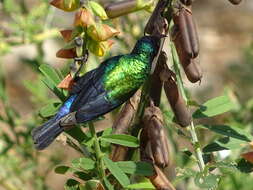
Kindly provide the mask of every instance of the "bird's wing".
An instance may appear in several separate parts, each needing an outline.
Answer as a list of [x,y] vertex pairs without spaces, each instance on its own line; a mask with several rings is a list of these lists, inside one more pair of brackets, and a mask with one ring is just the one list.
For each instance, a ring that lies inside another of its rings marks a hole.
[[103,83],[103,77],[105,70],[105,68],[109,65],[111,60],[113,59],[113,61],[118,61],[118,59],[122,56],[118,56],[101,63],[101,64],[98,68],[89,72],[80,78],[74,87],[72,93],[75,92],[76,96],[77,95],[71,106],[70,110],[71,112],[76,111],[77,111],[84,106],[89,103],[98,99],[102,95],[106,95],[105,88],[104,90]]
[[125,102],[119,102],[113,103],[107,100],[106,98],[106,94],[105,92],[88,102],[84,105],[77,111],[75,115],[77,123],[83,123],[94,119],[109,112],[119,106]]
[[79,77],[76,80],[75,78],[75,82],[70,92],[70,95],[77,94],[86,86],[87,86],[87,84],[94,76],[94,75],[97,71],[97,69],[93,69],[95,70],[92,70],[88,72],[83,76]]

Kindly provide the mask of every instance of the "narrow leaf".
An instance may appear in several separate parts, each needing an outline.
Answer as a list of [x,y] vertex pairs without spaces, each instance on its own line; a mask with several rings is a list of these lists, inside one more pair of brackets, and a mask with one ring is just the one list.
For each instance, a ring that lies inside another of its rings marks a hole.
[[196,127],[206,128],[216,133],[226,136],[238,139],[243,141],[250,142],[252,137],[252,136],[245,131],[239,128],[225,125],[199,125]]
[[61,104],[60,102],[55,102],[51,103],[41,108],[39,112],[40,115],[45,118],[48,117],[53,116],[51,115],[55,115],[55,114],[58,110]]
[[80,143],[82,143],[84,141],[88,140],[89,138],[79,127],[76,127],[72,128],[66,131],[65,132]]
[[105,178],[103,179],[105,186],[106,186],[108,190],[114,190],[114,188],[112,184],[111,184],[107,178]]
[[39,68],[39,69],[43,74],[46,78],[48,78],[52,81],[55,86],[57,86],[60,82],[61,80],[57,72],[53,67],[48,64],[42,64]]
[[65,96],[63,92],[63,91],[56,87],[50,79],[46,78],[42,78],[42,82],[58,97],[61,101],[64,101],[65,100]]
[[107,157],[103,157],[103,160],[105,164],[111,173],[118,181],[123,187],[125,187],[130,184],[130,181],[127,175],[119,168],[117,164],[112,161]]
[[60,166],[57,166],[54,171],[56,172],[54,173],[60,174],[64,174],[69,171],[70,167],[66,166],[62,166],[64,165]]
[[146,162],[141,162],[125,161],[119,161],[121,162],[117,162],[118,168],[119,166],[121,170],[126,173],[131,174],[147,176],[152,176],[154,173],[154,169],[151,164],[150,164]]
[[150,189],[155,190],[155,187],[151,184],[153,183],[147,182],[143,182],[141,183],[131,184],[126,187],[128,189]]
[[229,111],[234,108],[234,104],[231,101],[228,96],[222,96],[214,98],[210,100],[209,100],[202,105],[201,104],[200,108],[193,113],[193,118],[199,118],[212,117]]
[[213,152],[217,151],[226,150],[238,149],[243,147],[247,145],[248,144],[244,141],[239,140],[228,137],[224,137],[226,138],[221,138],[214,142],[210,144],[209,144],[203,148],[203,152]]
[[137,138],[133,136],[121,134],[115,134],[111,135],[108,135],[102,136],[101,135],[100,140],[108,142],[115,144],[117,144],[130,147],[137,147],[139,146],[139,142],[138,138]]

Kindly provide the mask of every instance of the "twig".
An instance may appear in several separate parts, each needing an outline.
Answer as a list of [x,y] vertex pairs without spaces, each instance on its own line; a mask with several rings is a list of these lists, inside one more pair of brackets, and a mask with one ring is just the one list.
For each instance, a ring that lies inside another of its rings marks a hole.
[[102,158],[103,155],[100,148],[99,141],[97,137],[96,132],[94,126],[92,122],[89,122],[88,124],[91,135],[94,141],[94,148],[96,156],[96,158],[98,165],[97,163],[97,168],[100,180],[101,180],[102,183],[102,181],[105,176],[104,165]]
[[[198,163],[200,171],[203,172],[205,167],[204,161],[202,155],[202,153],[197,136],[195,128],[193,121],[192,121],[190,125],[186,128],[188,129],[191,135],[191,139],[194,149],[195,153]],[[186,95],[183,83],[181,76],[180,71],[179,61],[176,55],[176,52],[173,44],[171,44],[171,49],[173,62],[173,66],[177,77],[177,82],[179,85],[179,89],[186,102],[188,102],[188,99]]]

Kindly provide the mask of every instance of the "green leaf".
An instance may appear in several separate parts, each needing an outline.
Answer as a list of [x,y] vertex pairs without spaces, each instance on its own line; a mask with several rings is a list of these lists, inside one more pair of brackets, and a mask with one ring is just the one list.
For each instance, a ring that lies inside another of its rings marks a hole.
[[54,92],[54,94],[58,97],[63,101],[65,100],[65,96],[63,90],[62,90],[58,88],[57,89],[57,85],[61,82],[61,79],[57,71],[51,66],[47,64],[42,64],[39,68],[39,69],[43,74],[46,77],[42,79],[43,83],[46,84],[46,85],[50,90]]
[[101,135],[100,140],[108,142],[115,144],[117,144],[130,147],[137,147],[139,146],[139,142],[138,138],[137,138],[133,136],[121,134],[115,134],[111,135],[108,135],[102,136]]
[[55,86],[57,86],[61,81],[61,80],[57,72],[53,67],[48,64],[42,64],[39,68],[39,69],[43,74],[44,76],[52,81]]
[[61,165],[63,166],[57,166],[54,171],[56,172],[54,173],[60,174],[64,174],[70,170],[71,168],[67,166]]
[[207,153],[208,152],[212,152],[224,150],[229,150],[238,149],[243,147],[249,144],[244,141],[239,140],[228,137],[224,137],[226,138],[221,138],[214,142],[210,144],[209,144],[203,148],[203,152]]
[[196,127],[206,128],[216,133],[226,136],[238,139],[243,141],[250,142],[252,137],[249,133],[239,128],[225,125],[199,125]]
[[64,189],[67,190],[78,190],[78,187],[80,183],[77,181],[73,179],[68,179],[64,186]]
[[153,183],[147,182],[143,182],[141,183],[131,184],[126,187],[128,189],[150,189],[155,190],[155,187],[151,184]]
[[174,182],[176,183],[184,179],[189,178],[195,177],[197,174],[197,172],[189,168],[182,169],[182,168],[177,167],[176,170],[177,175],[175,180]]
[[105,178],[103,179],[105,186],[106,186],[108,190],[114,190],[114,188],[112,184],[111,184],[107,178]]
[[119,168],[117,164],[112,161],[108,158],[107,157],[103,157],[103,160],[106,166],[114,177],[117,179],[120,184],[124,187],[128,186],[130,183],[130,181],[127,175]]
[[140,175],[147,176],[152,176],[154,173],[154,169],[151,164],[150,164],[146,162],[142,162],[126,161],[119,161],[121,162],[116,162],[118,166],[124,172],[130,174]]
[[237,164],[237,169],[244,173],[249,173],[253,172],[253,164],[244,159],[240,159]]
[[229,111],[234,108],[235,105],[232,103],[228,96],[221,96],[213,99],[209,100],[202,105],[201,105],[199,109],[196,110],[193,114],[193,118],[199,119],[198,118],[212,117]]
[[209,174],[207,176],[203,176],[203,174],[202,173],[198,173],[194,180],[196,185],[201,188],[213,188],[217,187],[218,183],[220,179],[220,176],[219,175]]
[[92,10],[93,13],[98,16],[103,20],[109,19],[108,18],[108,17],[103,7],[98,3],[94,1],[88,1],[89,5]]
[[59,102],[54,102],[52,103],[51,103],[45,106],[40,109],[39,114],[44,118],[46,118],[52,116],[56,114],[58,110],[61,105],[61,103]]
[[92,160],[88,158],[78,158],[73,160],[72,159],[72,164],[74,168],[79,168],[85,170],[91,170],[95,168],[95,162]]
[[[105,129],[102,134],[102,136],[106,136],[111,134],[112,132],[112,128],[110,127],[106,129]],[[110,145],[110,143],[106,141],[102,141],[101,144],[102,147],[109,147]]]
[[94,176],[89,173],[82,172],[80,171],[76,171],[75,173],[74,171],[74,176],[85,181],[92,179],[92,178]]
[[46,78],[42,78],[42,82],[58,97],[61,101],[64,101],[65,100],[65,96],[62,90],[61,90],[54,85],[50,79]]
[[78,127],[74,127],[66,131],[65,132],[80,143],[82,143],[82,142],[87,140],[90,138]]
[[101,189],[102,185],[101,184],[99,181],[100,180],[88,180],[90,181],[86,181],[85,184],[84,189],[87,190],[94,190]]

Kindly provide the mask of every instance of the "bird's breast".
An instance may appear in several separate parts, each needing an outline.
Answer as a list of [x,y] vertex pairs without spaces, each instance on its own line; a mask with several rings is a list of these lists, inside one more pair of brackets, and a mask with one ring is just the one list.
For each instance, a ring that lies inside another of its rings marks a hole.
[[137,59],[131,59],[128,61],[121,60],[121,63],[117,65],[112,69],[107,71],[105,76],[104,85],[105,89],[108,93],[108,99],[113,100],[121,99],[125,99],[129,98],[128,96],[138,89],[143,83],[146,79],[149,74],[150,69],[148,64],[141,60]]

